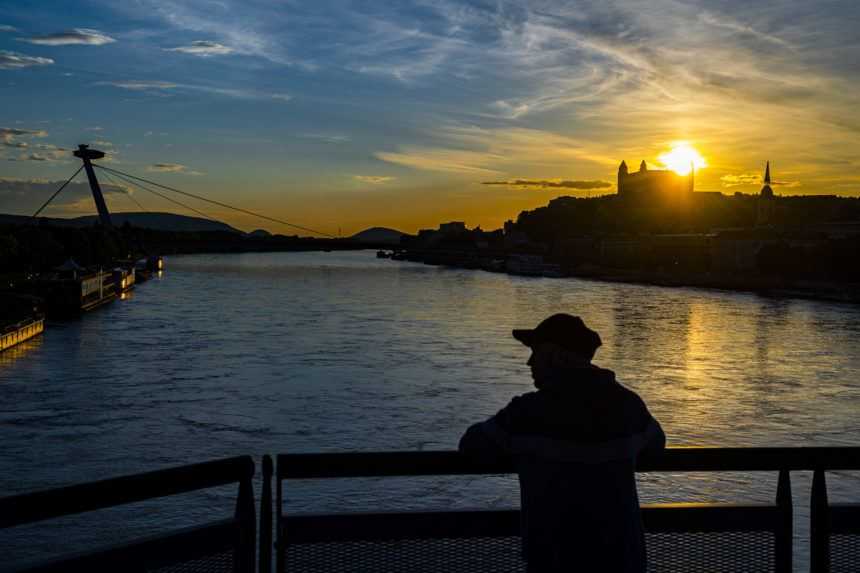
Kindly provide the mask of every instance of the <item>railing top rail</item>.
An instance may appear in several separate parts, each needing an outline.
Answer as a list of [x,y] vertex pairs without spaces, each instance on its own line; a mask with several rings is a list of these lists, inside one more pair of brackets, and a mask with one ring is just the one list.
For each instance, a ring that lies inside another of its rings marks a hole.
[[229,458],[108,479],[93,482],[0,498],[0,528],[28,523],[125,504],[249,480],[254,476],[254,464],[250,455]]
[[[277,480],[300,479],[443,475],[488,474],[514,473],[516,469],[514,459],[488,463],[477,463],[454,451],[430,451],[424,452],[396,451],[389,452],[278,454],[277,459]],[[743,471],[814,470],[860,470],[860,447],[819,447],[727,448],[705,447],[672,447],[657,455],[644,456],[638,460],[637,468],[638,472]]]

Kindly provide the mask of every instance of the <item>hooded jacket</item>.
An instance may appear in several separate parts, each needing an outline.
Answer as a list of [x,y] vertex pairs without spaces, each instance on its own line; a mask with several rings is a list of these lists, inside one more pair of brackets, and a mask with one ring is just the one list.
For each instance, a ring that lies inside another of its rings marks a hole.
[[646,571],[646,555],[635,478],[635,459],[644,450],[659,450],[665,446],[665,435],[639,396],[616,381],[613,372],[590,365],[572,370],[542,386],[539,390],[516,397],[492,418],[469,428],[460,442],[460,450],[471,457],[488,459],[511,456],[515,458],[521,486],[521,519],[524,555],[531,571],[586,571],[637,573]]

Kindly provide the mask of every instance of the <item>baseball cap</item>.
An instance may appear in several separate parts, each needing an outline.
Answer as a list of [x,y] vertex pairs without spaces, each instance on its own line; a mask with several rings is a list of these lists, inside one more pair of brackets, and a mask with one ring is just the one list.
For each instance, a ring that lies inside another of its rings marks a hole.
[[564,313],[559,313],[546,318],[535,329],[516,329],[512,331],[513,337],[529,347],[545,342],[554,343],[568,350],[584,355],[589,358],[593,357],[594,353],[602,343],[598,333],[588,328],[580,317]]

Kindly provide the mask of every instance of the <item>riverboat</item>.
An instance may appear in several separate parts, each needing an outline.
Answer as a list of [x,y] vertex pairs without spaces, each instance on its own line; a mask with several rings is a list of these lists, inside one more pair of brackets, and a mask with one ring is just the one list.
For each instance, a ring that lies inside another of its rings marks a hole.
[[72,316],[95,309],[116,299],[119,296],[115,286],[113,273],[101,270],[91,271],[70,260],[55,269],[53,273],[34,277],[21,284],[21,288],[30,294],[37,296],[45,301],[47,314],[51,316]]
[[13,347],[40,334],[44,331],[44,318],[40,316],[34,316],[12,323],[6,323],[0,327],[0,352]]

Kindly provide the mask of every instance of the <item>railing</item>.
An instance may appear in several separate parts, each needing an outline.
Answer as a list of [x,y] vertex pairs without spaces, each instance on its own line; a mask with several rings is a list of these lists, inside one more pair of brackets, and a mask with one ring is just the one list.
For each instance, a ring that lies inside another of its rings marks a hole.
[[[264,459],[264,505],[269,499],[273,471],[276,483],[275,547],[277,573],[288,571],[359,571],[480,570],[488,558],[499,570],[525,570],[519,555],[519,516],[516,510],[325,514],[294,515],[284,511],[284,481],[306,479],[514,473],[513,462],[479,465],[454,452],[401,452],[393,453],[301,454],[278,454],[276,471],[267,455]],[[830,571],[832,545],[828,545],[832,535],[841,534],[839,563],[860,563],[860,507],[827,505],[823,470],[860,470],[860,448],[672,448],[657,456],[640,459],[638,472],[779,472],[774,504],[679,503],[642,505],[651,571],[792,571],[792,511],[790,471],[816,470],[812,526],[813,572]],[[264,506],[261,511],[261,573],[270,573],[272,533],[271,511]]]
[[[454,452],[396,452],[392,453],[279,454],[276,468],[270,456],[264,456],[259,531],[259,572],[271,573],[274,546],[276,571],[446,571],[525,570],[520,555],[518,510],[487,510],[328,514],[293,514],[284,508],[284,482],[307,479],[452,475],[512,474],[514,461],[480,465]],[[811,496],[811,572],[818,573],[860,570],[860,505],[828,503],[825,471],[860,470],[860,448],[672,448],[657,456],[640,459],[638,472],[778,472],[774,503],[759,504],[693,503],[645,504],[642,511],[649,553],[649,570],[686,572],[737,571],[790,571],[792,566],[792,509],[790,472],[815,471]],[[23,568],[17,571],[226,571],[250,573],[255,569],[256,522],[252,482],[255,467],[249,455],[0,499],[0,529],[238,482],[234,518]],[[272,479],[276,481],[275,513],[272,507]]]
[[0,499],[0,529],[121,505],[235,483],[239,483],[234,517],[121,545],[31,565],[21,566],[17,571],[30,573],[56,571],[115,571],[184,570],[191,563],[196,571],[228,571],[236,573],[253,573],[255,566],[256,517],[252,483],[254,464],[250,455],[220,460],[8,497]]

